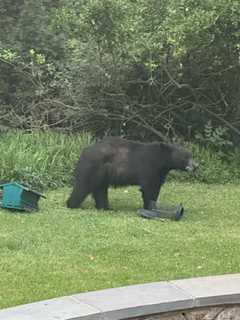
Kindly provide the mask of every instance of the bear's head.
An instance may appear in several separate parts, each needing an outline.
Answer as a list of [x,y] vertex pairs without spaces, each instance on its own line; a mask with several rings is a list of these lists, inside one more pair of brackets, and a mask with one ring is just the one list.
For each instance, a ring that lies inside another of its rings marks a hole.
[[194,161],[192,156],[191,152],[190,152],[182,147],[173,145],[171,149],[171,159],[170,161],[172,169],[174,169],[186,171],[195,171],[198,167],[199,166],[197,162]]

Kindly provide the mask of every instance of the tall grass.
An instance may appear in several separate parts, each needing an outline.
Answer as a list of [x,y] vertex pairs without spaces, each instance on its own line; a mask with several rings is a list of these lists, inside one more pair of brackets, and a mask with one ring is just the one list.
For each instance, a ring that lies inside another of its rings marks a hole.
[[[76,162],[83,147],[89,144],[93,141],[92,137],[88,134],[75,135],[59,133],[50,131],[26,133],[21,131],[15,131],[0,135],[0,182],[17,181],[23,183],[40,190],[59,187],[69,185]],[[200,167],[195,176],[178,172],[174,172],[170,175],[170,179],[176,179],[179,181],[197,181],[207,183],[239,183],[240,179],[240,150],[236,150],[230,154],[226,155],[222,153],[200,147],[197,145],[192,144],[187,147],[192,150],[194,157],[200,163]]]
[[71,178],[74,166],[78,158],[82,148],[92,141],[90,134],[72,135],[62,134],[54,132],[38,132],[26,133],[19,131],[7,133],[0,136],[0,178],[1,182],[16,181],[27,184],[35,188],[42,189],[59,187],[68,184]]
[[199,164],[199,168],[194,175],[190,175],[187,173],[173,172],[170,177],[179,181],[196,181],[204,183],[213,184],[211,183],[218,184],[234,183],[236,184],[240,183],[240,149],[236,148],[230,152],[224,152],[221,150],[214,150],[209,148],[205,148],[196,144],[188,144],[187,148],[192,151],[193,156]]

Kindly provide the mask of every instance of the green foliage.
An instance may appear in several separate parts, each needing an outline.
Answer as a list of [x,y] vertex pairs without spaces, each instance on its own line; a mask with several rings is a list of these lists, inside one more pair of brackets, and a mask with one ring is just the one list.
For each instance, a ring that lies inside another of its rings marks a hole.
[[216,183],[223,184],[232,183],[239,184],[240,178],[240,173],[239,169],[240,163],[240,149],[233,149],[233,151],[228,153],[224,153],[220,148],[217,152],[216,148],[210,148],[202,145],[192,144],[188,144],[187,146],[189,150],[191,150],[193,154],[195,159],[199,164],[199,168],[194,174],[190,175],[187,173],[173,172],[170,177],[170,179],[176,179],[183,182],[188,181],[196,182],[196,181],[205,183],[209,184]]
[[114,189],[110,192],[111,205],[115,210],[100,213],[95,210],[91,198],[87,199],[84,210],[71,210],[66,208],[65,202],[71,190],[65,189],[46,193],[47,198],[39,201],[40,211],[35,214],[12,213],[6,210],[0,210],[0,288],[5,293],[0,295],[0,308],[88,291],[156,281],[239,272],[240,259],[239,250],[240,235],[239,204],[239,185],[216,185],[168,183],[163,189],[161,198],[164,203],[175,204],[182,202],[185,209],[184,218],[178,222],[141,219],[136,210],[142,205],[138,188]]
[[36,189],[42,190],[43,189],[60,187],[70,183],[75,163],[79,157],[80,152],[83,147],[90,143],[91,139],[90,135],[86,134],[78,135],[69,135],[50,132],[39,132],[25,133],[17,131],[16,132],[6,133],[1,135],[0,153],[3,155],[0,160],[0,170],[1,182],[14,181],[24,183]]
[[214,127],[213,126],[211,121],[207,121],[209,122],[205,125],[203,133],[199,133],[195,135],[196,140],[200,142],[201,144],[205,144],[206,146],[207,147],[212,148],[217,150],[221,150],[225,147],[228,147],[233,145],[231,141],[228,138],[228,129],[222,126]]
[[109,132],[138,138],[143,140],[164,139],[174,139],[179,136],[193,140],[197,133],[202,132],[202,137],[198,136],[201,141],[206,139],[206,123],[211,120],[212,126],[211,138],[207,138],[211,145],[214,139],[219,145],[225,140],[237,145],[239,141],[239,93],[240,74],[239,69],[239,22],[240,2],[236,0],[205,1],[182,0],[158,1],[99,0],[87,1],[83,0],[39,1],[29,0],[23,1],[3,0],[0,5],[0,25],[4,31],[0,37],[0,106],[3,111],[0,121],[0,126],[27,129],[53,127],[67,131],[88,131],[97,136],[102,136]]
[[0,48],[0,58],[7,62],[12,62],[16,61],[19,57],[16,52],[12,51],[14,50],[8,49]]

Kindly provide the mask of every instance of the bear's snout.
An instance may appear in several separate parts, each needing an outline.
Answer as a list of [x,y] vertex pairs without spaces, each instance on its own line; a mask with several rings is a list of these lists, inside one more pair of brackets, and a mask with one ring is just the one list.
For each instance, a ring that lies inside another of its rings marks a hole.
[[199,164],[192,159],[190,159],[185,169],[187,170],[185,171],[189,171],[192,172],[196,170],[197,170],[197,169],[199,166]]

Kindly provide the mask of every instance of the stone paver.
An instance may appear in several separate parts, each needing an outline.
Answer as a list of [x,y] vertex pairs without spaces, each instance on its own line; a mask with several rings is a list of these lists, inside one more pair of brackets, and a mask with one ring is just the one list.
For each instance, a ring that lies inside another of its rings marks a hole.
[[158,312],[165,312],[171,310],[179,310],[185,308],[191,308],[193,305],[193,301],[192,296],[175,286],[167,282],[160,282],[158,283],[154,283],[117,288],[85,293],[73,296],[77,300],[97,307],[107,317],[113,319],[119,319],[127,317],[135,317],[141,315],[152,314]]
[[171,281],[170,283],[174,284],[178,287],[187,292],[192,294],[195,299],[195,306],[197,307],[210,305],[227,304],[240,303],[240,274],[229,274],[231,275],[221,276],[203,277],[183,280]]
[[3,310],[0,310],[0,320],[59,320],[82,319],[89,320],[87,319],[95,320],[99,319],[100,314],[98,310],[93,307],[83,303],[76,301],[70,297],[62,297],[60,298],[52,299],[29,304],[14,307]]

